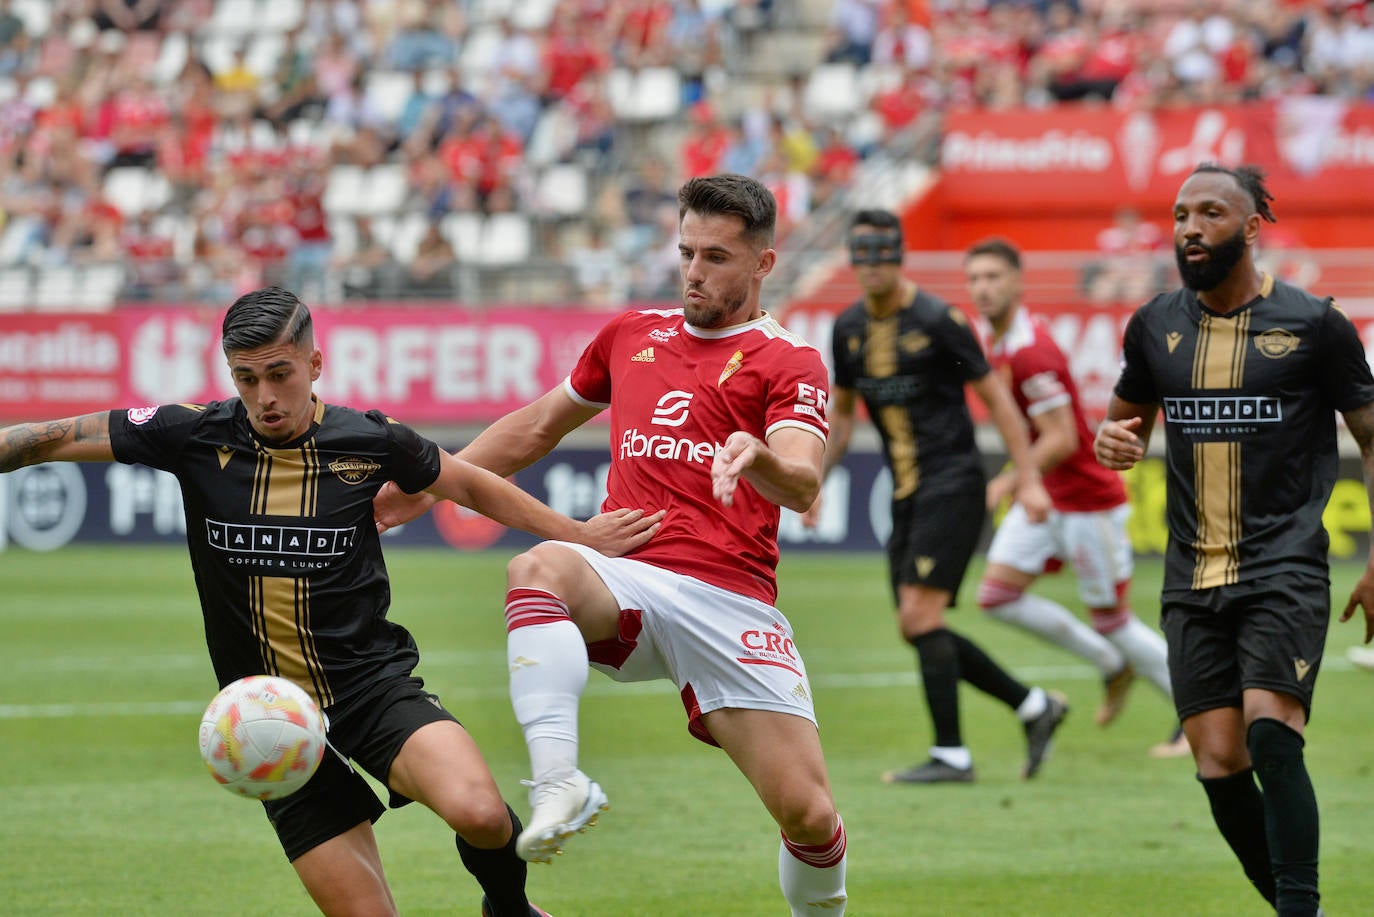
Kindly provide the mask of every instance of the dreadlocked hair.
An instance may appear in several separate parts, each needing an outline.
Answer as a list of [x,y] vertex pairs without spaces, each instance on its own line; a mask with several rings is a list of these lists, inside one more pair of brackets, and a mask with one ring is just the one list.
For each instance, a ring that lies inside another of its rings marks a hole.
[[1252,199],[1256,212],[1267,222],[1276,223],[1277,219],[1269,206],[1269,202],[1275,199],[1268,190],[1264,182],[1265,174],[1259,167],[1252,165],[1243,165],[1231,168],[1212,162],[1205,162],[1196,167],[1191,174],[1210,173],[1229,175]]

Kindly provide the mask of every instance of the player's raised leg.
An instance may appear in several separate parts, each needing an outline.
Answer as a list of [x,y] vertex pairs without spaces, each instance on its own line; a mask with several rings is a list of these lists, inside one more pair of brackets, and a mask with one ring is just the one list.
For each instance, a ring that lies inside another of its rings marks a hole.
[[846,834],[831,793],[816,725],[798,715],[762,710],[727,708],[705,713],[702,723],[748,779],[781,829],[782,839],[779,855],[779,880],[793,917],[821,914],[840,916],[846,910]]
[[532,766],[531,812],[528,824],[517,841],[517,851],[527,861],[548,862],[568,837],[595,824],[598,813],[609,807],[604,791],[578,769],[578,709],[589,671],[586,643],[616,636],[620,609],[610,591],[580,555],[556,544],[544,543],[516,557],[508,564],[506,616],[511,703],[525,736]]

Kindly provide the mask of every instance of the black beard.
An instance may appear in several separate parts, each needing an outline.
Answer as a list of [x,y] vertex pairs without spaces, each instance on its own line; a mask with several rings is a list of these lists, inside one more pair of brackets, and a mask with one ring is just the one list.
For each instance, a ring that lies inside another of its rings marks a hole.
[[1193,263],[1187,261],[1183,247],[1175,244],[1176,263],[1184,286],[1196,292],[1211,291],[1225,281],[1244,255],[1246,247],[1243,228],[1228,239],[1211,246],[1199,242],[1191,243],[1202,247],[1208,254],[1208,261]]

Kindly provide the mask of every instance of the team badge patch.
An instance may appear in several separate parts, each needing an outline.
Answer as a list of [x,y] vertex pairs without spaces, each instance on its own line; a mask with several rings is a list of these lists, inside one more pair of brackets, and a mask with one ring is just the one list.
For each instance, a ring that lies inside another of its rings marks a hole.
[[736,350],[727,363],[720,375],[717,383],[718,387],[734,374],[741,368],[744,356],[741,350]]
[[151,420],[158,410],[157,406],[135,408],[127,410],[127,417],[130,422],[136,425],[142,425]]
[[1298,347],[1300,340],[1297,336],[1284,329],[1276,328],[1264,332],[1255,336],[1255,345],[1260,352],[1267,357],[1276,359],[1283,357],[1292,352]]
[[346,484],[355,485],[361,483],[382,467],[377,463],[366,459],[348,457],[343,457],[329,463],[328,468],[341,480]]

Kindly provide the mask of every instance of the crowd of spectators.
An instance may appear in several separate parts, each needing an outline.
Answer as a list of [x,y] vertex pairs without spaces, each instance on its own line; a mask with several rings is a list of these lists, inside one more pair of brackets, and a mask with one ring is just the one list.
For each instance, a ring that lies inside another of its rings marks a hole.
[[906,114],[926,107],[999,109],[1043,106],[1087,100],[1127,107],[1223,103],[1313,93],[1374,101],[1374,12],[1364,0],[943,0],[834,0],[825,58],[895,70],[890,99],[879,102]]
[[[286,282],[309,297],[451,297],[457,272],[477,257],[450,217],[526,214],[535,222],[534,255],[568,265],[567,300],[671,299],[676,285],[676,186],[684,177],[729,169],[759,176],[778,194],[783,232],[850,183],[863,158],[925,113],[972,105],[991,109],[1082,102],[1140,105],[1227,101],[1303,92],[1374,100],[1374,17],[1365,3],[1252,0],[1185,4],[1155,0],[833,0],[817,34],[815,59],[751,60],[776,22],[798,29],[804,0],[0,0],[0,267],[122,263],[125,298],[221,301],[263,282]],[[817,115],[807,105],[808,75],[823,60],[878,74],[867,109],[842,117]],[[394,213],[360,212],[330,193],[339,168],[392,171],[403,177]],[[678,96],[651,125],[626,112],[619,87],[643,73],[665,70]],[[540,175],[556,164],[574,164],[591,182],[585,205],[554,213],[542,196]],[[124,177],[150,176],[143,197],[119,193]],[[401,214],[415,230],[401,245]],[[771,71],[771,84],[744,77]]]

